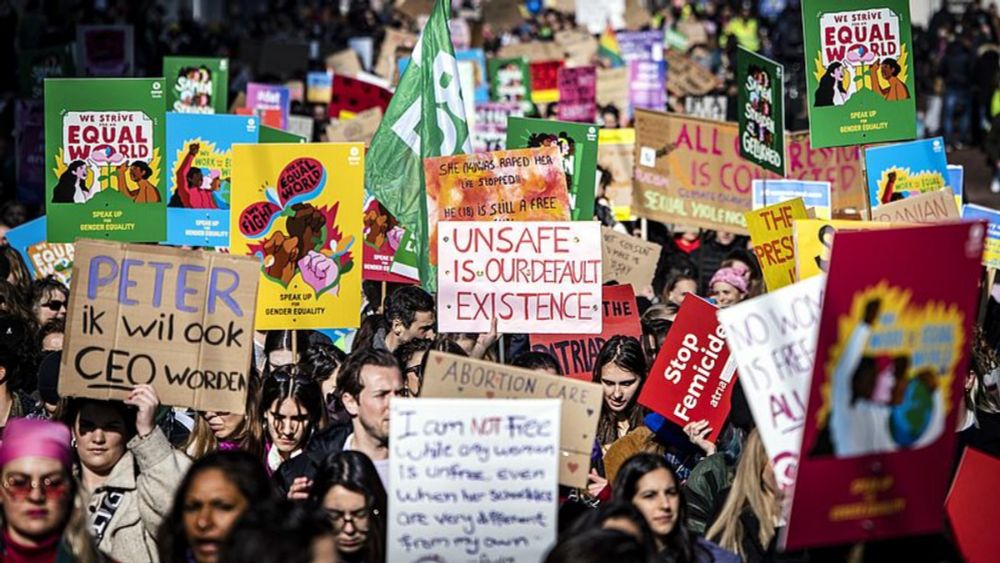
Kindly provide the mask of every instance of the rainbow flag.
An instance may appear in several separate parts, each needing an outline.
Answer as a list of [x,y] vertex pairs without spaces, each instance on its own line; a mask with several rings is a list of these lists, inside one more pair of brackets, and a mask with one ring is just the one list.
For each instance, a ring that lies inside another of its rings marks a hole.
[[619,67],[624,66],[624,60],[622,59],[621,50],[615,32],[610,23],[601,36],[599,42],[598,57],[610,61],[612,67]]

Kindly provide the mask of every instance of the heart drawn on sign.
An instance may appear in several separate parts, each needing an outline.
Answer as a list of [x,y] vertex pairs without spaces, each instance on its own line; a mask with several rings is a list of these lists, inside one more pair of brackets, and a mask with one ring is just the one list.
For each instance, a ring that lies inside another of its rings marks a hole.
[[486,391],[485,395],[486,393],[487,398],[494,398],[495,394],[494,391]]
[[569,462],[567,465],[571,473],[576,473],[579,467],[579,464],[574,462]]
[[586,410],[588,417],[592,416],[594,412],[594,410],[590,408],[587,408]]
[[440,356],[436,356],[435,359],[436,363],[439,364],[444,360],[444,358]]

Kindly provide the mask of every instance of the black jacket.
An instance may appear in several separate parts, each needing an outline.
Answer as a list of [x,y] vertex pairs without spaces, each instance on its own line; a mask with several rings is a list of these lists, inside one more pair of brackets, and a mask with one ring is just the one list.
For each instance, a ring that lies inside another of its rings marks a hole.
[[337,453],[343,450],[344,444],[353,431],[353,426],[349,423],[330,426],[313,436],[303,453],[282,463],[272,477],[273,481],[281,497],[285,499],[292,484],[296,478],[304,476],[310,479],[314,479],[321,464],[330,454]]

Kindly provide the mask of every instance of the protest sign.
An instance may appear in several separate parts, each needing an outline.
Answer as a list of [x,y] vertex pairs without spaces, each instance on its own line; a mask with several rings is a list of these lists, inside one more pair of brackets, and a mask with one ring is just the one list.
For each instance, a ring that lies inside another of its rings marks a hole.
[[258,142],[262,144],[287,143],[305,143],[308,141],[303,137],[263,124],[260,127]]
[[531,101],[537,104],[542,103],[549,103],[559,101],[558,79],[558,72],[564,67],[564,60],[553,60],[551,61],[534,61],[529,63],[529,68],[531,88]]
[[663,61],[664,31],[655,29],[646,31],[617,31],[616,36],[623,61],[627,63],[634,60],[649,61]]
[[964,198],[964,166],[960,165],[956,165],[948,164],[947,169],[948,174],[947,183],[955,195],[956,207],[961,208]]
[[630,220],[632,216],[634,155],[635,139],[635,129],[601,129],[599,133],[598,156],[598,181],[603,188],[605,196],[611,205],[615,218],[620,221]]
[[16,100],[14,104],[14,139],[16,155],[16,199],[26,205],[41,205],[45,199],[46,155],[45,136],[45,117],[44,104],[39,98],[32,100]]
[[[883,539],[903,535],[937,532],[942,526],[941,510],[951,469],[947,461],[952,455],[976,318],[984,224],[975,222],[837,234],[827,278],[799,464],[785,540],[787,549]],[[948,275],[930,275],[911,266],[925,260],[933,255],[936,270]],[[892,249],[888,252],[875,252],[871,249]]]
[[8,231],[5,236],[9,245],[18,251],[28,268],[29,272],[34,279],[42,279],[51,276],[69,287],[71,278],[71,272],[74,256],[74,245],[70,243],[50,243],[46,241],[46,230],[47,216],[43,215],[37,218],[22,224]]
[[470,560],[541,561],[556,539],[557,531],[560,400],[430,399],[395,399],[391,404],[389,473],[387,561],[463,561]]
[[740,159],[737,154],[738,128],[736,124],[715,122],[664,113],[636,110],[635,193],[632,202],[633,214],[650,219],[746,234],[744,213],[751,209],[750,189],[753,176],[761,173],[754,166]]
[[390,269],[395,255],[403,237],[404,229],[392,215],[374,197],[369,197],[365,207],[364,219],[363,280],[394,282],[394,283],[412,283],[420,280],[391,273]]
[[909,4],[908,0],[802,0],[804,35],[806,89],[812,146],[820,148],[913,139],[916,135],[915,87]]
[[626,5],[624,0],[576,0],[576,20],[578,25],[585,26],[591,34],[599,34],[609,27],[613,29],[621,29],[625,28]]
[[326,127],[327,140],[331,142],[363,142],[367,146],[371,141],[381,122],[383,116],[381,108],[375,107],[359,113],[350,119],[340,120],[331,120]]
[[475,118],[471,132],[473,150],[478,153],[502,150],[506,148],[508,117],[523,116],[524,112],[519,102],[487,102],[485,103],[477,103],[475,107]]
[[229,60],[224,58],[169,57],[163,58],[163,71],[166,78],[167,97],[166,102],[168,111],[182,113],[211,114],[215,113],[222,114],[226,113],[228,100],[228,82]]
[[398,55],[398,51],[408,51],[414,48],[419,37],[415,34],[392,28],[387,28],[384,33],[374,71],[379,76],[390,81],[394,84],[398,81],[396,60]]
[[666,110],[667,98],[665,87],[667,72],[666,64],[662,61],[633,60],[628,62],[629,78],[629,104],[633,110],[638,108],[661,111]]
[[559,363],[563,376],[569,377],[585,381],[592,381],[595,361],[605,343],[616,335],[628,336],[641,340],[642,330],[633,287],[629,285],[604,285],[602,289],[602,332],[598,335],[564,334],[532,334],[529,338],[532,350],[548,353]]
[[630,104],[630,94],[629,71],[628,67],[614,68],[597,67],[597,74],[596,98],[601,125],[606,128],[628,127],[631,123],[632,110]]
[[637,237],[621,233],[610,228],[602,226],[602,283],[614,282],[620,284],[629,284],[641,291],[651,286],[662,249],[660,245]]
[[889,223],[866,221],[810,219],[794,220],[793,229],[794,251],[797,279],[804,280],[828,271],[831,250],[835,234],[839,232],[884,229],[899,225]]
[[330,102],[328,106],[328,115],[332,118],[342,119],[351,116],[365,110],[377,107],[384,113],[392,96],[392,92],[376,84],[356,78],[335,74],[332,80],[332,86]]
[[873,210],[878,206],[919,194],[938,190],[947,187],[948,174],[944,140],[940,137],[874,147],[865,148],[865,162],[870,204]]
[[1000,536],[992,525],[995,521],[995,512],[1000,500],[1000,460],[968,446],[964,451],[947,498],[946,509],[956,541],[965,560],[969,563],[987,563],[994,560],[1000,551]]
[[924,193],[878,206],[872,209],[872,221],[903,223],[936,223],[952,221],[956,221],[960,219],[959,211],[955,204],[955,198],[953,192],[947,189]]
[[973,204],[965,204],[962,209],[962,220],[983,220],[987,222],[987,229],[985,245],[983,256],[983,264],[989,268],[1000,269],[1000,211]]
[[66,44],[57,46],[35,49],[19,49],[18,54],[18,94],[25,100],[40,100],[44,94],[44,80],[51,78],[66,78],[74,76],[76,70],[73,58],[73,44]]
[[726,96],[687,96],[684,100],[684,113],[687,115],[704,119],[718,121],[726,121],[727,107],[728,105]]
[[862,169],[861,151],[856,146],[821,149],[815,148],[811,145],[808,132],[799,132],[786,134],[786,175],[788,179],[830,182],[833,212],[835,216],[846,214],[860,216],[860,211],[866,209],[868,200],[865,187],[865,179]]
[[752,205],[754,210],[795,199],[801,198],[806,208],[815,210],[816,218],[831,220],[831,182],[821,181],[775,180],[764,179],[752,181]]
[[176,245],[216,247],[229,247],[229,234],[232,175],[232,143],[257,143],[259,132],[259,121],[256,117],[218,114],[212,115],[169,113],[167,117],[167,169],[168,177],[167,242]]
[[288,87],[277,85],[250,82],[247,86],[246,93],[247,98],[246,107],[253,112],[261,112],[269,110],[277,112],[279,116],[277,127],[283,130],[287,129],[291,102],[291,93]]
[[565,58],[565,54],[561,46],[553,42],[545,41],[526,41],[528,42],[511,43],[501,46],[496,55],[498,59],[524,59],[525,63],[545,61],[560,60]]
[[297,115],[292,114],[288,116],[288,122],[287,131],[293,134],[309,140],[313,139],[314,127],[315,123],[312,117]]
[[433,351],[428,352],[421,398],[510,399],[561,399],[559,484],[576,488],[585,488],[587,484],[591,452],[593,447],[603,401],[603,392],[600,384],[580,381],[572,378],[556,376],[522,368]]
[[794,483],[810,386],[823,291],[826,281],[822,275],[811,278],[718,311],[718,317],[739,372],[739,380],[780,487],[785,490]]
[[672,49],[665,49],[665,57],[669,71],[667,75],[666,87],[669,93],[674,96],[702,96],[710,93],[721,85],[719,78],[708,69],[700,65],[687,55]]
[[737,80],[738,96],[737,107],[741,156],[781,176],[785,176],[784,121],[784,73],[783,66],[772,60],[740,47],[737,56]]
[[49,242],[72,242],[78,237],[147,242],[159,242],[166,238],[164,150],[164,79],[49,79],[45,87],[45,175]]
[[523,112],[529,114],[533,111],[533,105],[531,101],[532,86],[529,66],[526,59],[518,57],[516,58],[488,59],[488,70],[490,78],[492,100],[499,102],[514,102],[519,103]]
[[571,67],[584,67],[592,64],[592,60],[597,56],[598,48],[598,41],[584,29],[578,28],[572,29],[565,29],[558,31],[554,34],[555,43],[561,47],[566,59],[567,65]]
[[[344,49],[344,50],[333,53],[326,57],[325,63],[327,71],[336,74],[341,74],[347,76],[355,76],[363,70],[358,56],[356,52],[350,49]],[[392,78],[388,77],[383,76],[383,78]]]
[[497,330],[502,333],[524,333],[557,334],[563,333],[596,334],[601,333],[601,281],[600,226],[597,222],[446,221],[438,224],[438,324],[442,332],[488,332],[493,319],[497,320]]
[[259,330],[357,327],[360,321],[362,269],[355,262],[362,249],[356,245],[362,236],[363,174],[364,147],[360,144],[309,144],[239,145],[233,146],[233,186],[230,222],[231,252],[235,255],[252,255],[259,259],[261,276],[255,327]]
[[591,124],[579,124],[549,120],[514,117],[508,120],[507,140],[506,145],[508,149],[533,148],[545,146],[557,146],[560,150],[564,172],[566,177],[573,220],[589,220],[593,218],[599,126]]
[[650,371],[639,397],[639,403],[660,414],[681,427],[693,422],[707,420],[711,429],[708,439],[713,442],[718,438],[730,409],[730,396],[736,375],[736,367],[726,343],[724,330],[716,318],[717,307],[695,295],[689,295],[685,299]]
[[503,220],[536,221],[570,220],[571,209],[559,147],[554,146],[513,150],[478,154],[435,157],[424,159],[424,164],[429,224],[430,256],[432,264],[437,264],[437,225],[439,221],[492,221]]
[[132,25],[76,25],[77,65],[82,75],[97,77],[124,77],[133,76],[135,68],[134,33]]
[[559,95],[558,118],[563,121],[571,121],[587,123],[593,123],[596,117],[596,69],[593,65],[574,68],[560,68],[558,75],[558,85]]
[[258,281],[255,260],[213,252],[195,252],[162,246],[123,245],[119,243],[83,239],[76,243],[73,279],[66,323],[66,342],[60,365],[59,396],[123,400],[137,384],[149,384],[156,388],[162,404],[208,411],[240,413],[244,411],[253,350],[254,305]]
[[306,102],[324,105],[328,105],[331,101],[333,77],[333,73],[327,69],[326,71],[308,72],[306,79]]
[[801,198],[785,201],[746,213],[746,220],[753,247],[753,251],[761,266],[765,283],[768,291],[774,291],[795,282],[796,276],[793,237],[793,221],[807,218],[806,208]]

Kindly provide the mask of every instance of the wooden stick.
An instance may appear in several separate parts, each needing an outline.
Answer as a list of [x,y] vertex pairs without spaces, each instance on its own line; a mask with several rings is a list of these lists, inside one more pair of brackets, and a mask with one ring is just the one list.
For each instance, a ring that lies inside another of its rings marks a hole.
[[384,314],[384,306],[386,298],[387,288],[387,283],[384,279],[381,283],[381,294],[379,312],[380,313]]
[[297,330],[290,330],[291,344],[291,349],[293,356],[293,361],[297,364],[299,361],[297,341]]

